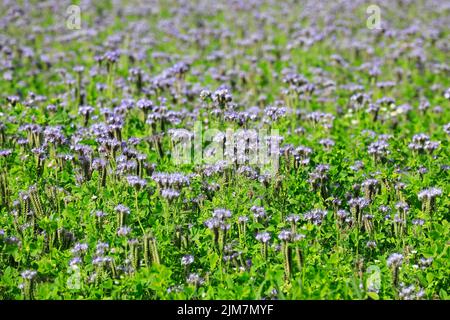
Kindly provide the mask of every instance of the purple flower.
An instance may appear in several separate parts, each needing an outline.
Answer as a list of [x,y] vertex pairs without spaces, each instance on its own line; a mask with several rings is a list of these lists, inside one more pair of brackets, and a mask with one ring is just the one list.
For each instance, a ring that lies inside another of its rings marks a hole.
[[76,243],[73,249],[71,250],[72,254],[77,255],[79,255],[86,252],[88,248],[88,244],[86,243]]
[[78,265],[82,263],[82,259],[79,257],[75,257],[71,259],[69,263],[70,266],[73,266]]
[[252,206],[250,210],[251,210],[255,219],[261,219],[266,217],[267,216],[266,212],[264,208],[259,206]]
[[155,172],[157,173],[153,173],[152,178],[159,186],[161,188],[172,188],[179,189],[190,184],[190,178],[187,176],[180,173],[161,173]]
[[326,139],[322,139],[318,142],[327,150],[330,150],[335,144],[334,140],[327,138]]
[[118,204],[114,209],[117,213],[125,214],[129,214],[130,213],[130,209],[122,204]]
[[285,242],[289,242],[293,240],[293,236],[294,236],[292,232],[288,230],[283,230],[279,233],[278,238],[281,240]]
[[204,284],[205,280],[197,274],[195,273],[190,273],[186,280],[187,282],[187,283],[192,285],[199,286],[203,284]]
[[246,216],[239,216],[238,218],[238,222],[240,223],[244,223],[248,222],[249,218]]
[[350,207],[359,210],[363,210],[361,209],[365,208],[370,205],[370,200],[362,197],[358,197],[360,198],[353,198],[348,201]]
[[350,214],[348,211],[344,210],[339,210],[337,211],[337,215],[341,220],[345,220]]
[[136,106],[140,109],[147,112],[147,111],[151,110],[153,106],[153,102],[150,100],[144,98],[137,101]]
[[432,199],[442,195],[442,189],[433,187],[432,188],[426,189],[423,190],[418,193],[418,196],[419,200]]
[[448,123],[444,125],[443,128],[444,132],[448,135],[450,135],[450,123]]
[[105,212],[101,211],[95,211],[95,213],[94,213],[96,217],[101,218],[106,216],[107,214]]
[[419,226],[423,226],[425,222],[423,219],[414,219],[413,221],[412,219],[412,224],[415,225]]
[[26,280],[32,280],[37,275],[37,271],[33,270],[26,270],[21,273],[21,277]]
[[292,223],[296,223],[300,220],[300,216],[295,214],[292,214],[286,217],[286,221]]
[[117,231],[117,235],[121,237],[125,237],[131,232],[131,228],[126,226],[122,227],[120,227]]
[[12,154],[12,150],[10,149],[4,149],[0,150],[0,157],[5,157],[5,158]]
[[131,176],[127,176],[127,181],[130,185],[131,186],[138,189],[138,190],[142,189],[147,185],[147,181],[144,179],[139,178],[138,176],[130,175]]
[[388,151],[389,145],[386,141],[382,140],[378,140],[378,141],[371,143],[368,147],[368,153],[373,156],[376,161],[384,159],[386,156],[390,154],[390,153],[389,149]]
[[372,241],[368,241],[366,244],[367,247],[371,249],[377,248],[375,247],[377,246],[376,242],[371,240]]
[[184,255],[181,259],[181,264],[184,265],[189,265],[193,263],[194,261],[194,256],[192,255]]
[[215,209],[212,214],[214,218],[216,218],[220,220],[224,220],[231,217],[231,211],[226,209],[218,208],[220,209]]
[[95,109],[91,106],[87,105],[85,106],[80,106],[78,111],[79,115],[86,116],[84,117],[89,117],[89,115],[93,113]]
[[161,192],[161,196],[166,199],[170,201],[174,199],[179,197],[180,196],[180,192],[178,190],[167,188],[169,189],[162,189]]
[[211,218],[207,220],[204,223],[206,227],[212,230],[218,229],[221,223],[221,221],[219,219],[215,218]]

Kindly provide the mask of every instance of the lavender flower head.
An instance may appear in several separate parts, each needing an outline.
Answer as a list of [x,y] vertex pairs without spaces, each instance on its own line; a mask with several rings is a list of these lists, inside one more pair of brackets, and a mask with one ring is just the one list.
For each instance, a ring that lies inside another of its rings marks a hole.
[[194,256],[192,255],[184,255],[181,259],[181,264],[186,266],[192,264],[194,261]]
[[316,225],[318,225],[322,224],[323,219],[325,218],[328,213],[328,211],[320,209],[313,209],[304,214],[303,218],[307,221],[308,221]]
[[193,285],[197,287],[202,285],[203,283],[204,285],[205,280],[197,274],[196,273],[192,273],[187,277],[186,282],[189,284]]
[[283,230],[279,233],[278,238],[284,242],[289,242],[293,240],[293,233],[289,230]]
[[130,209],[124,205],[122,204],[117,205],[114,209],[117,213],[125,214],[129,214],[130,213]]
[[418,195],[419,200],[432,199],[442,195],[442,189],[433,187],[434,188],[425,189],[419,192]]
[[131,228],[127,226],[123,226],[125,227],[120,227],[117,231],[117,235],[121,237],[125,237],[131,232]]

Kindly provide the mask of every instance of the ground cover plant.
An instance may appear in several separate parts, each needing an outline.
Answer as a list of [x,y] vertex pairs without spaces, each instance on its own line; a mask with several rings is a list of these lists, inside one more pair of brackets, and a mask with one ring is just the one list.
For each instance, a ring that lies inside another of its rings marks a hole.
[[448,299],[450,294],[449,153],[450,126],[449,41],[449,1],[277,1],[273,0],[181,1],[4,1],[0,6],[0,299]]

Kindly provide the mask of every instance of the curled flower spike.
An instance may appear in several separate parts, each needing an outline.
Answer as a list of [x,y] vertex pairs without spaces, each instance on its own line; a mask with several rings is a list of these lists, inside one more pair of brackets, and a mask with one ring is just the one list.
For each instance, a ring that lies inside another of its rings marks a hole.
[[446,134],[450,136],[450,123],[447,123],[447,124],[443,126],[443,129]]
[[414,285],[406,286],[402,283],[400,285],[399,298],[402,300],[418,300],[422,298],[425,294],[424,290],[420,288],[416,288]]
[[117,235],[121,237],[125,237],[131,232],[131,228],[126,226],[122,227],[120,227],[117,231]]
[[328,212],[328,211],[320,209],[313,209],[303,215],[303,218],[307,221],[312,223],[315,225],[321,225],[323,221],[323,219],[327,216]]
[[391,153],[389,149],[389,145],[386,141],[382,140],[378,140],[378,141],[371,143],[368,147],[368,151],[369,155],[373,156],[374,161],[377,162],[384,162],[389,154]]
[[366,245],[367,248],[372,249],[376,248],[377,246],[376,242],[372,240],[371,240],[367,242]]
[[37,274],[37,271],[33,270],[26,270],[21,273],[21,277],[26,280],[30,280],[34,279]]
[[353,216],[354,220],[355,219],[358,226],[361,226],[363,213],[364,208],[368,207],[370,204],[370,200],[362,197],[358,198],[353,198],[349,200],[350,211],[352,212]]
[[213,231],[214,237],[214,242],[218,247],[221,252],[222,252],[224,246],[225,240],[225,236],[227,232],[232,226],[226,221],[232,217],[231,211],[223,208],[218,208],[213,211],[212,215],[213,217],[205,221],[204,223],[206,227]]
[[262,232],[260,233],[259,233],[255,236],[256,240],[261,241],[259,242],[265,243],[269,242],[271,238],[270,233],[266,232]]
[[187,266],[185,265],[189,265],[193,263],[194,261],[194,256],[192,255],[184,255],[181,259],[181,264]]
[[190,273],[186,280],[187,283],[196,287],[197,288],[204,284],[205,282],[204,278],[201,277],[201,276],[196,273]]
[[397,267],[401,266],[402,262],[403,262],[403,258],[404,258],[402,254],[394,253],[388,257],[388,258],[386,262],[389,267]]
[[125,225],[127,217],[130,213],[130,209],[122,204],[118,204],[114,209],[116,211],[117,215],[118,225],[119,227],[123,227]]
[[33,270],[26,270],[21,273],[21,276],[24,281],[21,286],[24,296],[25,299],[31,300],[33,299],[34,291],[34,280],[37,275],[37,271]]
[[398,287],[399,275],[399,269],[401,266],[403,262],[404,256],[401,254],[397,253],[393,253],[386,259],[387,266],[391,268],[393,273],[393,281],[394,287]]
[[422,211],[426,212],[427,213],[431,213],[435,210],[436,198],[442,195],[442,189],[433,187],[432,188],[426,189],[423,190],[418,193],[418,199],[423,202],[422,203]]

